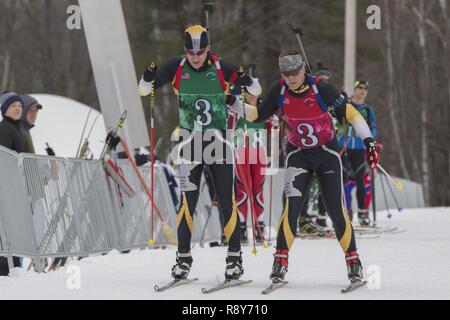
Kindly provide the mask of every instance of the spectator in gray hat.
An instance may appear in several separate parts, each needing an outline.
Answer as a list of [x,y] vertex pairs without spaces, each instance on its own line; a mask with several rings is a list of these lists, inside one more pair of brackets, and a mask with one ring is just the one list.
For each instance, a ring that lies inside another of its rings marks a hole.
[[20,119],[20,125],[23,132],[27,140],[28,146],[30,153],[35,153],[34,147],[30,131],[35,125],[38,113],[42,109],[42,105],[40,105],[36,99],[28,95],[20,95],[21,99],[23,103],[23,110],[22,115]]
[[0,123],[0,145],[10,149],[19,153],[24,152],[29,152],[28,144],[24,135],[21,131],[19,121],[22,114],[22,101],[20,96],[13,92],[5,92],[0,98],[0,107],[3,119]]
[[[19,123],[22,113],[22,101],[19,95],[13,92],[5,92],[0,98],[0,107],[3,119],[0,123],[0,145],[17,152],[29,152],[25,136],[21,131]],[[9,267],[7,258],[3,257],[0,257],[0,276],[9,276]],[[21,267],[20,257],[13,257],[13,261],[14,267]]]

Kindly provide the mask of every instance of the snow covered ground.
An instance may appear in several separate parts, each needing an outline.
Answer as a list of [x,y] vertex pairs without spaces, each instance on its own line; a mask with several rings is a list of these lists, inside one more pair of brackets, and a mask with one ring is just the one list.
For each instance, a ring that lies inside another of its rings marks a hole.
[[431,208],[429,209],[409,209],[396,214],[388,222],[385,212],[379,213],[380,225],[393,225],[406,232],[391,234],[383,234],[379,239],[359,239],[358,245],[363,263],[366,268],[371,265],[380,267],[381,289],[362,288],[347,295],[340,294],[340,289],[347,284],[346,271],[343,255],[336,240],[296,240],[290,254],[290,266],[287,278],[290,284],[267,296],[260,295],[260,291],[269,284],[268,276],[272,262],[273,249],[259,248],[257,255],[252,255],[250,246],[244,248],[245,279],[254,279],[251,284],[207,295],[201,293],[201,287],[210,287],[223,278],[226,248],[205,248],[195,247],[193,251],[194,261],[191,277],[199,277],[200,281],[156,294],[152,289],[155,284],[163,284],[170,280],[170,270],[175,258],[175,249],[138,251],[123,255],[114,252],[104,256],[93,257],[72,263],[71,266],[79,266],[80,282],[80,290],[70,290],[67,284],[77,284],[76,277],[77,269],[73,267],[46,274],[38,274],[21,270],[12,277],[6,278],[0,277],[0,300],[7,299],[224,299],[228,300],[241,299],[397,299],[450,299],[450,208]]

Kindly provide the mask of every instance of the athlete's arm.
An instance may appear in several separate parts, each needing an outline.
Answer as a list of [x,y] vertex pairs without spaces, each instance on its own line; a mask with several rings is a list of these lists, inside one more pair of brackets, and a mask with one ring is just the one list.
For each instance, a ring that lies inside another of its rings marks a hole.
[[147,78],[145,74],[146,70],[139,83],[138,91],[141,96],[145,96],[149,95],[151,91],[152,82],[154,79],[155,89],[157,89],[168,83],[172,82],[182,58],[181,57],[177,57],[169,60],[165,64],[158,68],[153,72],[147,73]]
[[232,109],[234,110],[242,117],[245,115],[246,120],[254,122],[262,122],[270,118],[277,111],[279,107],[278,102],[280,91],[280,86],[278,81],[273,84],[266,96],[258,106],[254,106],[246,103],[243,104],[241,100],[235,98],[228,102]]
[[363,140],[367,138],[373,138],[371,131],[367,123],[362,116],[345,98],[339,91],[330,84],[324,81],[320,81],[317,86],[320,94],[324,101],[326,105],[331,106],[338,119],[346,119],[352,125],[356,132],[359,137]]

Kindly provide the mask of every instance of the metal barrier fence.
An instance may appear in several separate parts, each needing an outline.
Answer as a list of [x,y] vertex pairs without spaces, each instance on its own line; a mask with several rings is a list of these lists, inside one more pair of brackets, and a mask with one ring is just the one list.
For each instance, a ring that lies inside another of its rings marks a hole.
[[[128,197],[106,174],[100,161],[71,159],[24,154],[18,154],[0,146],[0,162],[2,169],[0,173],[0,256],[51,257],[86,256],[91,254],[107,252],[114,249],[123,250],[148,247],[150,236],[150,202],[131,165],[125,160],[117,160],[116,164],[135,192],[134,197]],[[208,192],[201,191],[192,242],[219,241],[221,233],[217,208],[212,208]],[[169,188],[162,168],[158,164],[155,168],[155,201],[167,223],[176,235],[176,209],[171,198]],[[169,245],[160,220],[155,213],[154,226],[154,238],[156,246]],[[140,168],[145,181],[150,186],[151,181],[150,168],[145,166]]]
[[[24,154],[18,154],[0,146],[0,256],[22,256],[34,258],[50,257],[86,256],[91,254],[107,252],[116,249],[121,251],[137,248],[147,248],[150,237],[150,202],[131,165],[125,160],[117,160],[116,164],[135,192],[134,197],[128,197],[106,174],[99,160],[82,160]],[[217,241],[221,239],[221,229],[218,208],[212,205],[204,178],[202,178],[198,203],[194,217],[193,244]],[[378,210],[399,206],[403,208],[424,206],[422,187],[418,184],[403,180],[406,188],[402,191],[395,190],[384,200],[380,188],[380,176],[376,181],[377,206]],[[158,164],[155,168],[155,201],[165,220],[176,235],[176,209],[173,203],[163,169]],[[284,170],[280,169],[273,177],[272,214],[269,216],[270,193],[269,188],[270,176],[266,179],[264,188],[265,208],[265,223],[274,229],[282,212],[282,193],[284,181]],[[163,231],[161,222],[155,213],[154,226],[154,238],[156,246],[169,245],[169,241]],[[150,168],[146,166],[139,168],[149,189],[151,181]],[[270,233],[272,240],[276,236],[274,230]]]

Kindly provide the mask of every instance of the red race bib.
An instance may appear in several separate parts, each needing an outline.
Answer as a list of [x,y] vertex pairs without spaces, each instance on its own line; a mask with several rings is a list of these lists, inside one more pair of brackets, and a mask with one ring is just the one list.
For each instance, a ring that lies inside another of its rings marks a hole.
[[324,114],[316,118],[304,119],[286,118],[286,122],[290,128],[286,130],[286,134],[288,142],[302,149],[310,149],[318,147],[331,141],[334,137],[334,131],[330,114],[328,113],[322,113]]

